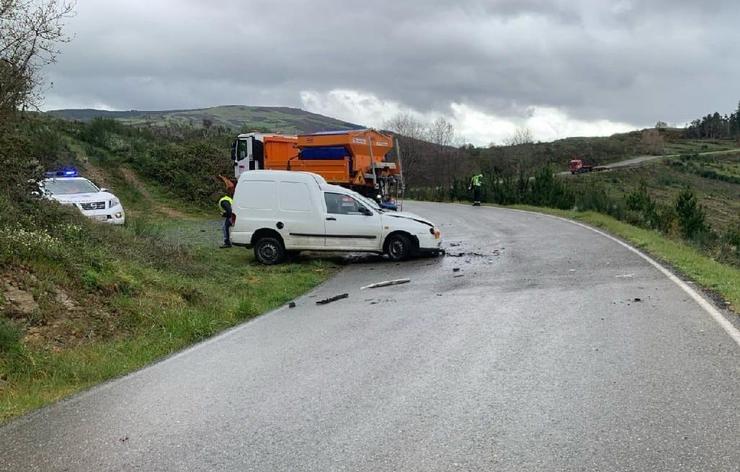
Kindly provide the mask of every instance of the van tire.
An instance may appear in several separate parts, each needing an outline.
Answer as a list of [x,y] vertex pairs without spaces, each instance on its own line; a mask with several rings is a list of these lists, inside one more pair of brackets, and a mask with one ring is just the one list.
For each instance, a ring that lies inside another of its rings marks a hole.
[[261,237],[254,245],[254,251],[255,259],[262,264],[267,265],[274,265],[283,262],[285,258],[285,249],[281,241],[276,237]]
[[407,236],[401,233],[397,233],[389,236],[386,241],[385,246],[385,251],[391,261],[402,261],[409,258],[413,250],[413,245],[411,239]]

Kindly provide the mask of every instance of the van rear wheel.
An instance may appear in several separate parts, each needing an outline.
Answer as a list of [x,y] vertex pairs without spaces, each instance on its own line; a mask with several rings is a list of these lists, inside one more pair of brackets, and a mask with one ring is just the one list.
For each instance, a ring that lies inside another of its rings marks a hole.
[[285,250],[283,244],[279,239],[272,237],[263,237],[258,240],[254,246],[254,254],[257,261],[265,265],[273,265],[281,263],[285,258]]
[[413,248],[412,243],[409,237],[402,234],[393,234],[388,239],[386,243],[386,253],[392,261],[402,261],[408,259],[411,254]]

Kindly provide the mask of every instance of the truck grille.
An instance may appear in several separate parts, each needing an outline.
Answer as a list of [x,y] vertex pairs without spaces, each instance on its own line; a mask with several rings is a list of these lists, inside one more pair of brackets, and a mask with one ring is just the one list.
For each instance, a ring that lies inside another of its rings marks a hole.
[[90,203],[81,203],[80,206],[83,210],[100,210],[105,209],[105,202],[92,202]]

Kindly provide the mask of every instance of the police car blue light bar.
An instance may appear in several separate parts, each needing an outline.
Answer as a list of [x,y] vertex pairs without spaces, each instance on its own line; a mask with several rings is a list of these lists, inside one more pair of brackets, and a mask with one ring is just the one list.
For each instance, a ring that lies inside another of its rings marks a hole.
[[78,177],[78,172],[75,168],[71,167],[67,167],[61,169],[57,171],[45,172],[45,177],[49,178],[52,177]]

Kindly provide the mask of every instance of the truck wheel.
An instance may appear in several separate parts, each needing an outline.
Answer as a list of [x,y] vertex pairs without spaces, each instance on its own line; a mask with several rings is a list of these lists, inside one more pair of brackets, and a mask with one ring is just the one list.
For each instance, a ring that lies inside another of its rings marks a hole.
[[281,241],[273,237],[263,237],[258,240],[254,246],[254,255],[258,262],[267,265],[273,265],[281,263],[285,257],[285,250]]
[[412,251],[412,244],[410,239],[406,236],[402,234],[393,234],[388,239],[386,243],[386,253],[392,261],[399,261],[406,260],[410,255]]

